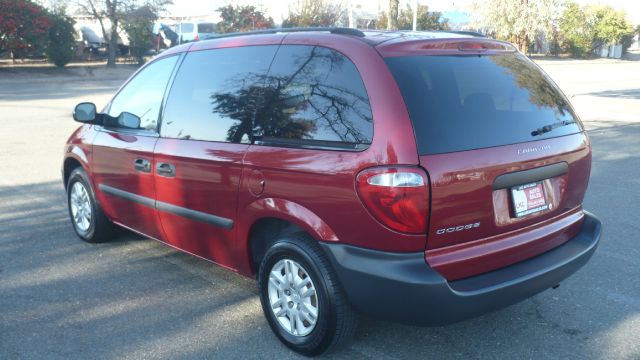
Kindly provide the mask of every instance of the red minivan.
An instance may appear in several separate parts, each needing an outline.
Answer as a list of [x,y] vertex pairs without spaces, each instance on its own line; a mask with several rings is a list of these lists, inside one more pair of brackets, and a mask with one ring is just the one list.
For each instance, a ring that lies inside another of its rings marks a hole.
[[363,32],[354,29],[332,28],[324,29],[281,29],[219,37],[170,49],[149,62],[128,80],[100,114],[91,102],[77,105],[73,118],[83,124],[66,143],[63,170],[71,220],[78,236],[89,243],[109,240],[116,224],[244,275],[257,278],[265,317],[278,338],[291,348],[305,355],[316,355],[343,345],[354,332],[358,313],[406,323],[440,325],[462,320],[510,305],[558,284],[585,264],[599,244],[601,222],[581,207],[590,176],[591,154],[589,139],[566,98],[542,71],[509,43],[452,32]]

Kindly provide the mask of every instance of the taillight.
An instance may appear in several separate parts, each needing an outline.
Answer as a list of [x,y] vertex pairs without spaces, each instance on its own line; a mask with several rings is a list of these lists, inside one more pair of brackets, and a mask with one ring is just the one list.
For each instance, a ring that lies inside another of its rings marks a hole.
[[199,41],[200,39],[199,40],[199,36],[197,33],[194,38],[194,41]]
[[359,173],[356,180],[358,194],[365,205],[374,217],[385,225],[394,230],[406,233],[426,233],[429,198],[428,180],[425,172],[419,168],[409,167],[379,167],[365,170]]

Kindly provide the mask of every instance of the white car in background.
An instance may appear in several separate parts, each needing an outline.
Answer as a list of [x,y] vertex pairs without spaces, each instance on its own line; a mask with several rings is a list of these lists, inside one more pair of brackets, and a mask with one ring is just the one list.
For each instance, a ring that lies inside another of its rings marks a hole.
[[175,25],[175,31],[178,35],[179,43],[183,43],[202,40],[207,38],[216,34],[217,24],[210,22],[202,22],[190,21],[188,22],[182,22]]

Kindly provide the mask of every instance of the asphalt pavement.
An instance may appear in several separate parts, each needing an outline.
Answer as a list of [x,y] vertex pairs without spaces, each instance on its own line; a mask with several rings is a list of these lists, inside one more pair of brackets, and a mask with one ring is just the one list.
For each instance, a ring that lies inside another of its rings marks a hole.
[[[75,103],[90,100],[102,107],[132,69],[128,68],[119,71],[60,74],[9,74],[0,70],[0,283],[0,359],[290,359],[299,357],[278,342],[262,315],[255,282],[155,242],[123,231],[110,243],[95,245],[84,243],[75,236],[68,219],[60,173],[63,143],[77,125],[69,116]],[[600,60],[591,61],[545,60],[539,62],[571,98],[589,131],[593,147],[593,169],[584,207],[599,216],[605,226],[601,245],[589,264],[554,290],[550,290],[503,310],[446,327],[427,328],[407,326],[363,318],[352,345],[330,358],[417,359],[640,359],[640,205],[640,62]]]

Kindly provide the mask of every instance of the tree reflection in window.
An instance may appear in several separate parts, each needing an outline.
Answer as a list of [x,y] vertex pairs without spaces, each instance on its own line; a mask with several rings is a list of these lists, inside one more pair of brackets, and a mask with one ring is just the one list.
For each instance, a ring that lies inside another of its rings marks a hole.
[[[163,115],[161,134],[164,137],[188,140],[197,140],[246,143],[250,141],[247,131],[241,132],[235,130],[238,124],[249,127],[257,109],[257,98],[262,90],[266,74],[278,48],[275,44],[266,46],[251,46],[208,50],[191,52],[187,54],[173,83]],[[219,99],[212,105],[212,98]],[[238,133],[237,138],[228,135]]]
[[505,73],[511,75],[515,80],[518,87],[528,92],[529,98],[529,102],[536,105],[541,108],[548,108],[554,110],[561,119],[566,121],[565,116],[571,112],[568,104],[564,97],[560,95],[556,89],[551,84],[549,79],[534,65],[526,60],[523,55],[518,54],[511,56],[492,56],[487,58],[503,69]]
[[[213,112],[233,119],[237,122],[229,128],[227,134],[227,141],[238,142],[247,136],[253,139],[264,139],[313,140],[357,144],[370,144],[373,131],[372,116],[367,94],[359,74],[352,62],[338,52],[323,47],[284,45],[278,51],[268,76],[253,74],[253,79],[245,75],[231,79],[228,87],[236,90],[211,94]],[[251,86],[238,86],[238,81],[248,82]]]

